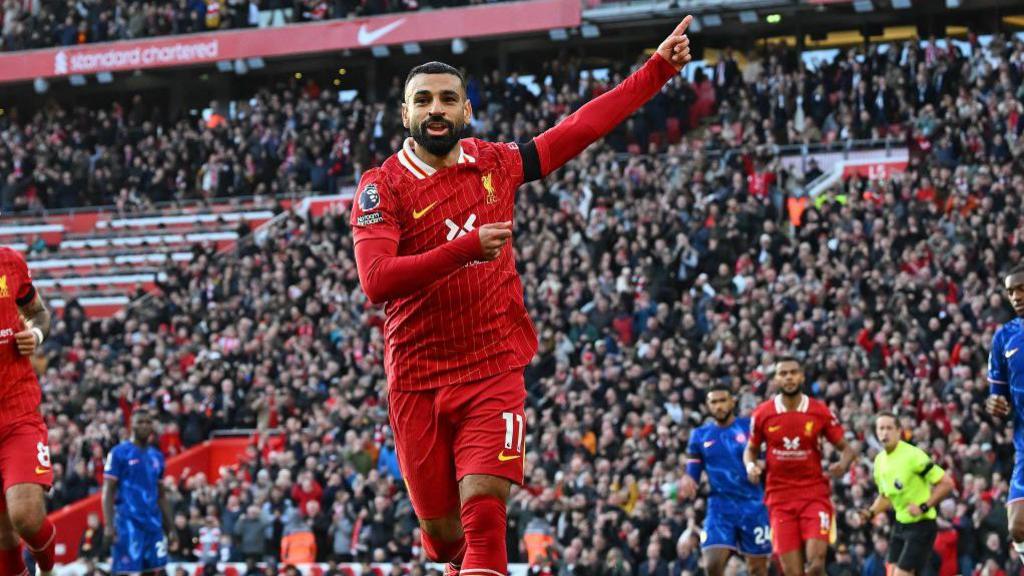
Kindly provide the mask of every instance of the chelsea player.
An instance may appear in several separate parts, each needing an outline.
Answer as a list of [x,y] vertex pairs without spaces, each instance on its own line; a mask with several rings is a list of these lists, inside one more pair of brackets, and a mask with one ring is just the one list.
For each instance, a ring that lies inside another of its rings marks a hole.
[[693,431],[688,442],[686,472],[681,481],[681,496],[691,498],[696,494],[702,471],[706,472],[710,486],[702,545],[709,576],[723,576],[732,550],[746,556],[750,576],[767,576],[768,560],[772,553],[769,521],[762,487],[749,482],[743,460],[743,454],[749,438],[750,418],[735,418],[734,411],[736,402],[729,387],[716,384],[707,395],[706,404],[714,421],[705,424]]
[[105,520],[105,537],[112,545],[111,574],[140,574],[144,576],[157,576],[165,574],[168,557],[168,545],[165,533],[173,534],[171,527],[171,510],[160,481],[164,474],[165,462],[161,452],[149,444],[153,429],[152,416],[144,409],[138,409],[131,415],[132,439],[121,442],[108,453],[105,469],[102,503]]
[[1024,343],[1024,265],[1017,265],[1004,277],[1004,285],[1008,299],[1017,317],[1007,322],[997,330],[993,338],[989,358],[988,378],[990,383],[990,395],[986,403],[986,408],[990,414],[1001,417],[1014,413],[1013,419],[1015,458],[1007,504],[1009,531],[1014,548],[1024,560],[1024,353],[1019,353]]

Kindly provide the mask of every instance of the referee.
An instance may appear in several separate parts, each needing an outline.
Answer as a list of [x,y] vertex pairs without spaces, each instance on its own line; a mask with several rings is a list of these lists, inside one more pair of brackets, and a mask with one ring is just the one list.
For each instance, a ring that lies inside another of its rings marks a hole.
[[896,522],[891,535],[887,562],[895,567],[893,576],[912,576],[921,572],[930,560],[937,531],[935,506],[949,495],[954,487],[952,479],[938,466],[932,463],[930,458],[923,450],[901,440],[901,430],[895,415],[889,412],[881,412],[875,417],[876,435],[885,448],[875,457],[873,477],[880,493],[870,508],[860,512],[864,521],[869,522],[878,514],[895,508]]

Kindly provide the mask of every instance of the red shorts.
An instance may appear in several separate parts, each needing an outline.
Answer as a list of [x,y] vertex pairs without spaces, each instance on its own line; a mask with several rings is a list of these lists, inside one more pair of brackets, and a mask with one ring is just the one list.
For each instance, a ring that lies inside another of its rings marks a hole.
[[794,500],[777,503],[769,506],[769,511],[773,548],[775,553],[780,555],[798,550],[803,550],[805,541],[814,540],[821,540],[832,543],[835,532],[835,521],[833,504],[826,498],[816,498],[808,500]]
[[[13,485],[26,483],[39,484],[48,489],[53,484],[53,476],[48,445],[48,430],[41,416],[34,412],[26,416],[0,426],[0,481],[4,494]],[[4,495],[0,494],[0,511],[6,510],[6,503]]]
[[389,391],[389,421],[394,432],[398,461],[416,514],[421,519],[441,518],[460,509],[458,481],[469,474],[482,474],[502,477],[520,485],[524,478],[526,420],[524,410],[526,394],[523,372],[517,370],[471,383],[414,392]]

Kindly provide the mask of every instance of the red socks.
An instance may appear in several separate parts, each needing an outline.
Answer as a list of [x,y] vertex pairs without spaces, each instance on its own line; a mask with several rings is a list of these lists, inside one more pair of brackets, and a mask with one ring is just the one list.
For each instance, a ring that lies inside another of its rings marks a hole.
[[12,549],[0,550],[0,576],[27,576],[27,570],[23,559],[21,546],[20,543]]
[[434,562],[450,562],[458,565],[462,563],[466,548],[466,543],[465,536],[454,542],[449,542],[433,537],[421,530],[421,537],[423,548],[427,558]]
[[460,572],[460,576],[505,576],[508,572],[507,552],[505,539],[506,531],[506,503],[501,499],[494,496],[486,495],[472,497],[462,507],[461,518],[467,546]]
[[37,564],[40,570],[45,571],[51,571],[55,563],[56,528],[49,519],[45,519],[42,525],[35,535],[25,539],[25,541]]

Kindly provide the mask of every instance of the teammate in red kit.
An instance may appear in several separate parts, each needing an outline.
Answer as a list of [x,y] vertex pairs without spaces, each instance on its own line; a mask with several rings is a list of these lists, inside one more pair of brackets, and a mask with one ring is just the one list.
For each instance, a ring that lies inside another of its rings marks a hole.
[[0,576],[23,576],[27,573],[22,554],[21,541],[25,542],[36,561],[38,573],[48,575],[54,568],[56,529],[46,517],[45,492],[52,485],[53,479],[48,444],[48,431],[39,411],[41,389],[29,359],[49,333],[50,316],[31,281],[31,276],[24,258],[17,251],[0,246],[0,480],[4,492],[0,496]]
[[422,530],[424,551],[431,560],[449,563],[446,570],[470,576],[500,576],[507,573],[506,504],[511,484],[523,482],[526,435],[524,369],[536,351],[537,341],[525,304],[510,242],[516,190],[521,184],[545,177],[617,126],[654,95],[691,59],[686,31],[692,17],[686,17],[644,65],[615,88],[588,103],[558,125],[522,145],[492,143],[462,136],[473,115],[462,74],[450,65],[434,62],[415,67],[406,79],[401,119],[413,136],[379,168],[366,171],[359,184],[351,215],[357,264],[363,290],[372,303],[385,303],[385,352],[390,422],[394,431],[399,462]]
[[[752,415],[750,441],[744,453],[744,460],[750,481],[755,484],[761,481],[762,471],[766,476],[765,500],[769,510],[774,553],[779,554],[785,576],[824,576],[827,549],[834,536],[834,513],[829,482],[822,470],[822,438],[827,439],[842,454],[840,460],[830,465],[829,470],[833,477],[842,477],[857,454],[845,440],[842,426],[826,405],[803,394],[804,373],[800,364],[795,358],[786,357],[776,360],[774,382],[781,393],[757,407]],[[762,443],[766,444],[767,456],[764,471],[758,461]]]

